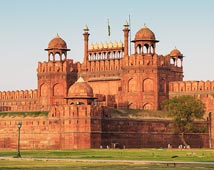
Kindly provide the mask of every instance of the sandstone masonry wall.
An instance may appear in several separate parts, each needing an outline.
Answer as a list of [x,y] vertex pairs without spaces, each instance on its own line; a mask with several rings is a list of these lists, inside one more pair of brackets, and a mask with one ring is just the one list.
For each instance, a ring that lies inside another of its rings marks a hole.
[[0,92],[0,112],[11,111],[36,111],[40,110],[39,106],[37,104],[37,90],[20,90],[15,91],[6,91]]
[[[107,146],[112,147],[115,145],[120,148],[152,148],[150,147],[159,148],[167,148],[169,143],[173,148],[178,148],[182,143],[178,135],[174,134],[172,131],[172,122],[165,120],[147,120],[125,119],[121,119],[123,118],[118,119],[106,118],[108,119],[103,119],[102,124],[102,146],[106,148]],[[208,142],[209,134],[207,133],[202,134],[198,133],[193,134],[189,133],[189,134],[185,135],[188,143],[193,148],[209,148],[209,140]],[[199,122],[195,125],[199,126],[204,125],[209,127],[209,122]]]

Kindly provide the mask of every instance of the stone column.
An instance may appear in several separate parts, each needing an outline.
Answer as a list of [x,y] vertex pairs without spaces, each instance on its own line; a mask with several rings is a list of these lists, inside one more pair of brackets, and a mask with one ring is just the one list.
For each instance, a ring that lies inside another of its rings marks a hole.
[[128,50],[129,46],[128,45],[129,37],[129,33],[130,29],[129,31],[129,26],[127,22],[124,24],[124,30],[123,28],[124,36],[124,57],[128,57]]
[[84,40],[84,58],[83,65],[85,69],[87,68],[88,54],[88,45],[89,35],[91,34],[88,33],[89,29],[88,30],[87,24],[84,29],[84,34],[83,32]]

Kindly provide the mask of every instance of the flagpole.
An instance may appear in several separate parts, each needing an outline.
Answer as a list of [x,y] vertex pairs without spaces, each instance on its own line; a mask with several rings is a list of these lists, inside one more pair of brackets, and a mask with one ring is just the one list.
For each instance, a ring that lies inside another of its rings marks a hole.
[[130,54],[128,55],[132,55],[131,54],[131,18],[129,13],[129,26],[130,30],[129,34],[130,34],[129,38],[130,40],[129,46],[130,50]]
[[108,21],[108,35],[110,38],[110,27],[109,18]]

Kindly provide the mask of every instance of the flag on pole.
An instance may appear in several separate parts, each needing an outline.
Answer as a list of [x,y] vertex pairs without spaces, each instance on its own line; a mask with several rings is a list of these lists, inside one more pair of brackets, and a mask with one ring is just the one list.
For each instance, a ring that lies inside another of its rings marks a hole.
[[110,36],[110,29],[109,18],[108,21],[108,36]]

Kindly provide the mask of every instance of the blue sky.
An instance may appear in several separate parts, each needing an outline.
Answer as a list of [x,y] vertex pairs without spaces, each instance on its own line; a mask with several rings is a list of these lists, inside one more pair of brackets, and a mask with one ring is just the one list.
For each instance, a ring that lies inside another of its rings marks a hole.
[[[214,0],[161,0],[163,1],[133,0],[128,1],[120,0],[110,0],[106,1],[100,0],[25,0],[0,0],[0,19],[1,23],[0,32],[0,76],[1,80],[0,87],[0,91],[33,89],[37,89],[37,75],[36,71],[38,61],[47,61],[47,52],[43,50],[47,48],[48,42],[58,34],[67,42],[67,46],[72,50],[68,53],[68,57],[81,62],[83,58],[83,29],[86,23],[90,30],[89,43],[97,43],[109,41],[123,41],[123,25],[130,15],[131,21],[131,35],[133,39],[136,32],[143,27],[144,23],[155,33],[156,37],[160,41],[157,45],[156,49],[158,54],[166,55],[175,47],[181,51],[185,56],[184,61],[184,80],[214,80],[214,56],[212,51],[214,48]],[[111,38],[108,37],[107,28],[107,20],[109,17],[111,28]]]

